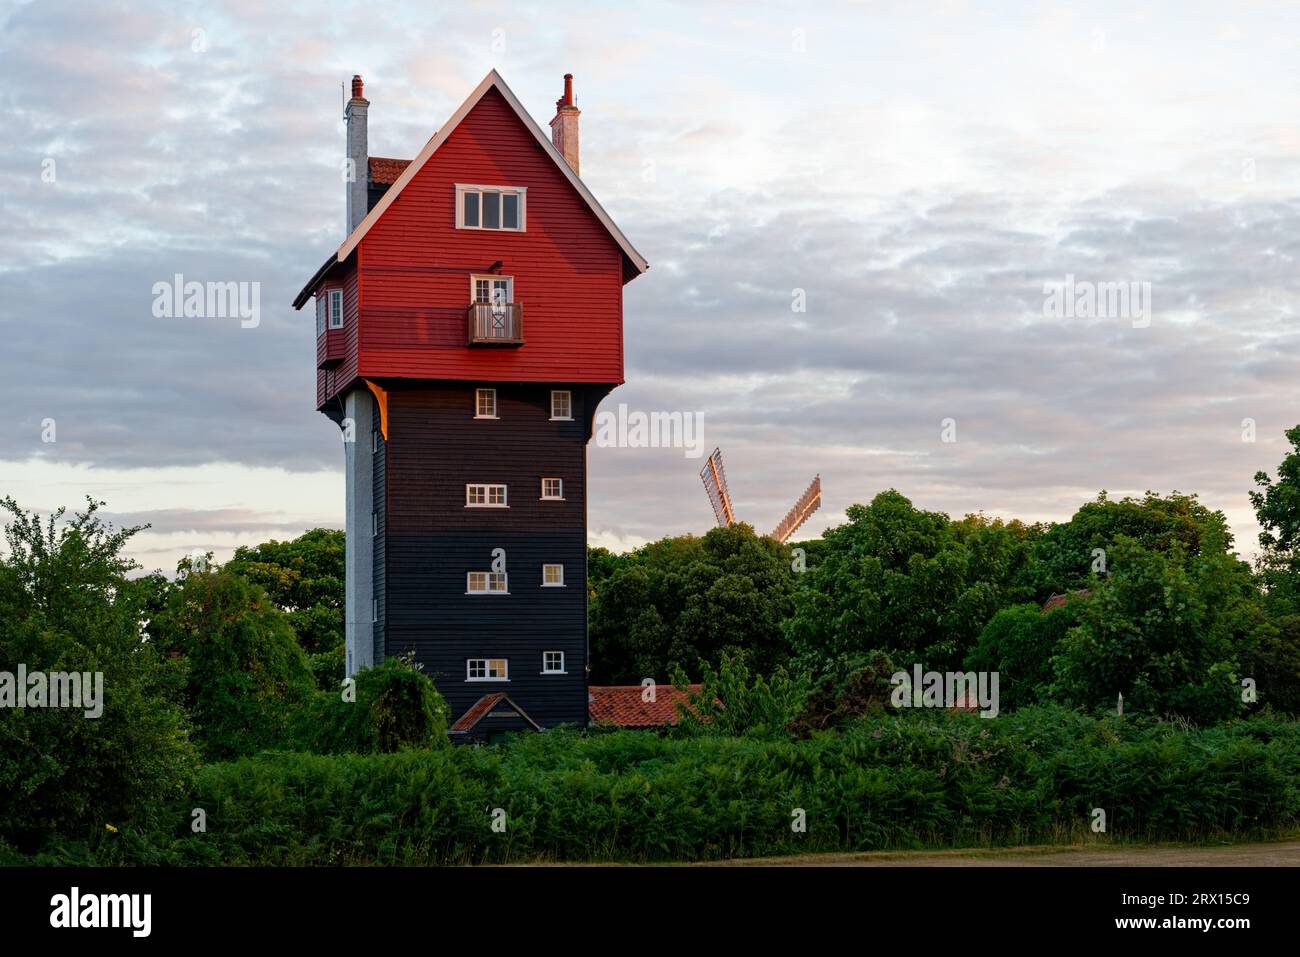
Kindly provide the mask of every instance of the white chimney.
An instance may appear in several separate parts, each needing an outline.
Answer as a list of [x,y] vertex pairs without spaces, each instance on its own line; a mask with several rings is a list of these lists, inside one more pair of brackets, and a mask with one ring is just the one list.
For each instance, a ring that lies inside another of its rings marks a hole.
[[360,74],[352,77],[352,96],[345,109],[348,166],[345,179],[347,214],[347,235],[351,234],[368,213],[368,111],[369,101],[363,97],[363,82]]
[[556,102],[557,114],[550,122],[553,144],[562,155],[575,174],[579,176],[579,124],[580,110],[574,105],[572,74],[565,74],[564,95]]

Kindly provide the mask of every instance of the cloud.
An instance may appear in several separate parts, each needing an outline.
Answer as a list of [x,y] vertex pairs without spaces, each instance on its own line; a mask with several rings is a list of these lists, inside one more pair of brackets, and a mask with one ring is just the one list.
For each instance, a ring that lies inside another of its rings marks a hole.
[[[1117,3],[1080,15],[1035,15],[1014,31],[958,3],[922,16],[903,4],[876,13],[836,3],[757,23],[739,6],[582,18],[505,3],[470,9],[391,4],[380,20],[365,5],[153,4],[83,8],[48,2],[14,7],[0,30],[0,99],[12,148],[0,155],[0,331],[8,413],[0,427],[0,491],[57,474],[73,494],[98,470],[134,476],[124,514],[155,519],[151,559],[200,539],[220,546],[342,520],[342,492],[300,514],[282,506],[295,481],[341,470],[337,430],[314,410],[313,321],[287,304],[342,235],[340,81],[365,73],[375,155],[412,156],[490,66],[498,66],[543,124],[563,72],[574,71],[583,115],[584,177],[653,267],[625,290],[627,381],[607,402],[704,413],[706,441],[724,447],[738,511],[765,532],[820,471],[826,500],[810,531],[835,523],[849,504],[895,486],[926,508],[1062,519],[1098,491],[1191,490],[1228,513],[1246,551],[1256,535],[1245,496],[1255,470],[1275,467],[1300,397],[1298,136],[1278,120],[1300,107],[1282,55],[1294,16],[1262,10],[1248,38],[1191,32],[1175,4],[1137,12]],[[672,450],[591,449],[591,539],[620,546],[712,524],[696,461]],[[262,321],[155,319],[151,288],[179,273],[189,279],[259,283]],[[1092,282],[1150,282],[1154,313],[1147,329],[1118,318],[1056,319],[1044,315],[1044,285],[1071,277]],[[151,471],[216,469],[248,477],[237,501],[147,503]],[[957,443],[940,441],[943,419],[956,419]],[[1257,422],[1258,442],[1241,441],[1244,418]],[[45,420],[57,422],[58,442],[41,441]]]

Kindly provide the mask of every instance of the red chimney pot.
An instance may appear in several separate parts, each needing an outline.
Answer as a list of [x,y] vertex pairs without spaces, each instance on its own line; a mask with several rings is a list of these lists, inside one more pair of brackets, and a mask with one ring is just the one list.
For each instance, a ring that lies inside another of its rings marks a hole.
[[564,76],[565,85],[564,90],[564,103],[569,106],[574,106],[573,91],[573,75],[567,72]]
[[353,76],[351,85],[353,98],[363,98],[363,81],[361,76],[358,74]]

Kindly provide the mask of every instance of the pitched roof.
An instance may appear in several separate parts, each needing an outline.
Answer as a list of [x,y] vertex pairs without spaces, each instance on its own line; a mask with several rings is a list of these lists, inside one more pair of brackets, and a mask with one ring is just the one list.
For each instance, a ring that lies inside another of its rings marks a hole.
[[1040,608],[1040,613],[1044,614],[1048,612],[1065,606],[1070,598],[1075,597],[1086,597],[1091,594],[1089,589],[1082,589],[1062,594],[1053,594],[1049,598]]
[[412,161],[410,160],[379,157],[369,157],[368,162],[370,182],[374,183],[389,184],[395,183],[401,174]]
[[521,708],[502,692],[496,692],[484,695],[476,702],[449,728],[449,732],[467,732],[472,729],[498,705],[503,702],[511,709],[531,725],[535,730],[541,730],[540,726]]
[[642,701],[643,686],[589,686],[589,716],[592,722],[607,723],[629,728],[644,728],[678,724],[677,703],[687,704],[689,693],[698,693],[702,685],[687,685],[687,693],[671,685],[656,685],[655,702]]
[[346,260],[384,211],[395,201],[405,187],[489,90],[495,88],[578,193],[619,246],[637,274],[647,271],[648,264],[632,245],[526,110],[494,68],[488,74],[443,126],[433,135],[420,152],[394,179],[391,186],[335,253],[339,262]]

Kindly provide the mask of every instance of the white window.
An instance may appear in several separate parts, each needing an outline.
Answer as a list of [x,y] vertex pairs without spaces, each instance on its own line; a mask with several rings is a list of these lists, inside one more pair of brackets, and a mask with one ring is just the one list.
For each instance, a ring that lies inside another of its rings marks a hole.
[[343,327],[343,294],[341,289],[333,289],[329,291],[329,329],[339,329]]
[[372,536],[378,536],[378,516],[376,511],[372,511]]
[[326,293],[323,291],[317,295],[316,303],[317,309],[317,333],[318,337],[324,335],[326,328]]
[[507,276],[485,275],[472,275],[471,280],[471,302],[480,305],[505,306],[514,301],[513,292],[513,277]]
[[467,594],[508,594],[508,585],[507,572],[492,572],[472,571],[467,573]]
[[551,420],[572,420],[572,413],[571,391],[567,390],[551,390]]
[[456,184],[457,209],[456,226],[460,229],[480,229],[514,231],[524,231],[526,218],[526,188],[516,187]]
[[378,604],[377,599],[372,599],[372,623],[378,621]]
[[542,587],[564,587],[564,568],[563,564],[555,563],[550,563],[542,565]]
[[507,507],[507,486],[503,484],[466,484],[466,507]]
[[565,659],[564,652],[558,651],[544,651],[543,656],[543,665],[542,674],[565,674]]
[[492,388],[481,388],[476,390],[475,409],[475,418],[498,418],[497,413],[496,390]]
[[380,433],[378,429],[372,430],[372,452],[379,452],[379,439]]
[[467,681],[508,681],[508,659],[467,658]]
[[546,500],[561,500],[564,498],[563,491],[563,481],[559,478],[552,478],[542,477],[541,499]]

